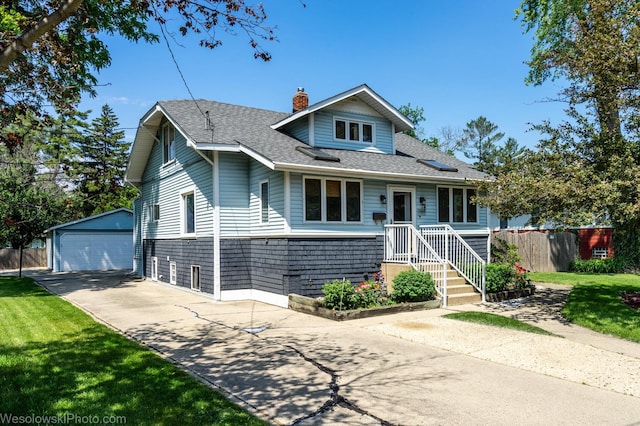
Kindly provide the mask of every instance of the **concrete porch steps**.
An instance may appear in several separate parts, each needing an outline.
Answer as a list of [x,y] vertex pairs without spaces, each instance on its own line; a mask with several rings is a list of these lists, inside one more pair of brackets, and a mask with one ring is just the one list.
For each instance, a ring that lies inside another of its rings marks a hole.
[[[467,304],[478,303],[482,301],[481,294],[475,290],[473,286],[467,283],[465,279],[459,276],[454,269],[450,268],[446,271],[447,281],[447,306],[455,306]],[[387,283],[392,283],[393,278],[402,271],[411,269],[411,265],[390,263],[383,264],[382,269]],[[420,268],[431,273],[432,278],[437,282],[441,280],[443,273],[439,265],[434,266],[423,264]]]

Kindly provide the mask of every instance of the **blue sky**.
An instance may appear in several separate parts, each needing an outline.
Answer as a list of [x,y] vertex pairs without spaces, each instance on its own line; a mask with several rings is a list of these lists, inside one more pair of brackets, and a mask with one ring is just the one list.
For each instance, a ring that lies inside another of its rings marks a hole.
[[[531,34],[523,35],[519,22],[513,19],[518,1],[497,0],[477,1],[416,1],[394,2],[374,0],[264,0],[269,24],[276,27],[277,42],[263,45],[274,57],[268,64],[254,58],[244,34],[233,36],[219,32],[224,45],[212,51],[198,46],[196,39],[175,38],[181,45],[172,42],[172,49],[193,97],[286,112],[291,110],[291,99],[297,87],[304,87],[313,103],[364,83],[396,107],[407,103],[424,108],[425,122],[421,123],[426,136],[437,136],[443,126],[464,127],[467,122],[483,115],[522,145],[534,147],[539,135],[528,131],[530,124],[549,119],[553,122],[562,120],[564,104],[544,101],[555,96],[561,87],[551,81],[539,87],[526,86],[527,61],[533,40]],[[108,42],[112,55],[112,65],[99,73],[98,97],[84,100],[82,107],[98,113],[103,104],[108,103],[115,111],[128,141],[132,142],[140,117],[159,100],[191,98],[163,40],[159,44],[133,43],[117,38],[109,38]]]

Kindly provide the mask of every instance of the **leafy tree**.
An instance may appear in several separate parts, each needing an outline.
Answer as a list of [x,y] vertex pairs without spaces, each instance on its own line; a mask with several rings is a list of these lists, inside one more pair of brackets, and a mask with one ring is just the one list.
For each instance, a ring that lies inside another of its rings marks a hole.
[[562,79],[566,84],[560,94],[568,104],[566,121],[554,127],[546,121],[533,127],[544,135],[536,150],[525,153],[512,172],[500,177],[485,187],[487,193],[486,204],[506,217],[532,213],[534,222],[550,221],[567,225],[591,223],[611,223],[614,227],[615,252],[640,267],[640,135],[639,131],[640,79],[638,73],[638,58],[640,54],[640,4],[634,0],[523,0],[517,13],[526,31],[535,33],[527,82],[536,85],[550,79]]
[[425,121],[424,110],[422,107],[412,107],[410,103],[403,105],[397,109],[414,123],[414,129],[410,129],[402,132],[421,141],[425,144],[439,150],[442,149],[440,139],[434,136],[426,137],[424,135],[425,131],[419,124]]
[[245,4],[244,0],[139,0],[117,1],[91,0],[22,0],[3,3],[0,7],[0,108],[3,112],[0,123],[4,126],[27,111],[44,112],[44,105],[52,105],[58,111],[70,110],[78,103],[82,92],[95,93],[93,88],[97,81],[95,73],[109,65],[111,60],[108,47],[100,37],[109,34],[116,34],[132,41],[156,42],[160,37],[150,31],[150,23],[158,23],[163,34],[174,34],[169,23],[178,22],[177,32],[183,35],[193,33],[201,37],[199,45],[212,49],[223,44],[216,29],[231,33],[240,31],[245,33],[254,52],[254,57],[267,61],[272,57],[262,48],[260,42],[275,40],[273,29],[265,24],[267,16],[261,3],[254,6]]
[[419,123],[425,121],[424,113],[424,109],[418,106],[416,107],[412,107],[410,102],[406,104],[399,107],[398,110],[405,116],[414,124],[414,128],[402,132],[414,138],[422,140],[424,131],[420,125],[419,127]]
[[39,161],[30,139],[26,139],[25,143],[12,152],[5,147],[0,146],[0,160],[3,164],[0,168],[0,217],[2,221],[0,228],[0,241],[8,242],[12,248],[20,249],[20,277],[22,272],[22,250],[34,240],[42,236],[45,230],[64,219],[67,205],[67,196],[60,189],[47,172],[38,170]]
[[128,159],[129,143],[123,140],[125,131],[118,130],[119,123],[113,111],[108,105],[103,105],[101,115],[93,120],[88,128],[88,134],[78,142],[77,147],[79,154],[71,171],[76,180],[76,187],[74,191],[78,199],[79,210],[83,217],[101,213],[121,207],[130,208],[136,193],[134,188],[125,186],[124,177]]

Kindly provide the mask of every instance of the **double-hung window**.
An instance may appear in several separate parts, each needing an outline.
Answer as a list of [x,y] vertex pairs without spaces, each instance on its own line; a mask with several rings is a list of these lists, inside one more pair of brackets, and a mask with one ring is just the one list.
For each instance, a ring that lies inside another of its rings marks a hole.
[[169,123],[165,123],[162,128],[163,157],[163,163],[169,163],[175,159],[175,145],[176,147],[175,138],[175,128]]
[[188,236],[192,236],[196,234],[196,223],[195,194],[194,190],[188,190],[181,193],[181,230],[182,234]]
[[361,181],[353,180],[325,178],[310,178],[304,178],[304,217],[305,221],[339,222],[345,223],[361,221],[361,213],[362,185]]
[[160,217],[160,208],[159,204],[150,204],[146,206],[148,210],[147,212],[148,222],[155,222],[159,221]]
[[339,118],[334,118],[334,138],[338,140],[360,142],[373,143],[374,127],[373,123],[364,122]]
[[445,187],[438,187],[438,222],[461,223],[476,223],[478,220],[478,212],[477,205],[472,201],[476,194],[475,189],[469,188]]

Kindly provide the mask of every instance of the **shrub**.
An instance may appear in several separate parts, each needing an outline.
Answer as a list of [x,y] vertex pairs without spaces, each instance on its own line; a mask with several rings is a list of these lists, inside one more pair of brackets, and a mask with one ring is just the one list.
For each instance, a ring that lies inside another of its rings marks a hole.
[[505,290],[515,283],[516,277],[516,270],[513,265],[506,263],[490,263],[486,265],[486,292],[497,292]]
[[513,289],[524,288],[530,285],[530,281],[527,277],[527,270],[518,263],[513,264],[503,263],[490,263],[486,265],[486,292],[498,292]]
[[397,275],[393,281],[393,290],[390,297],[395,303],[417,302],[430,300],[434,298],[435,288],[434,282],[429,273],[412,270],[408,270]]
[[623,272],[626,266],[626,262],[621,258],[609,258],[607,259],[574,260],[570,265],[570,271],[574,272],[593,273],[618,273]]
[[383,305],[388,304],[386,292],[384,287],[380,285],[380,281],[376,280],[370,280],[361,282],[359,286],[355,287],[354,303],[357,308],[370,308]]
[[355,293],[356,293],[354,288],[349,280],[334,280],[330,283],[328,282],[324,284],[323,288],[324,300],[324,306],[330,309],[344,310],[355,309],[356,307]]

